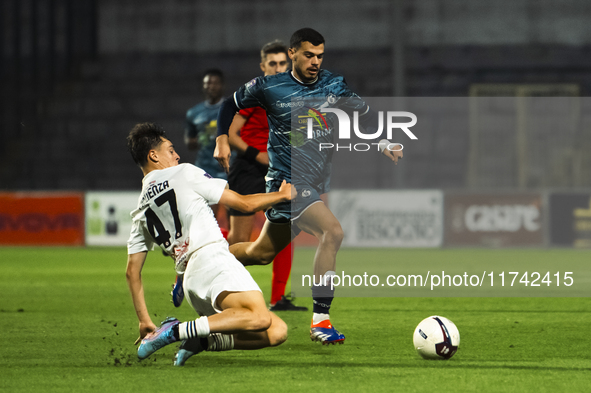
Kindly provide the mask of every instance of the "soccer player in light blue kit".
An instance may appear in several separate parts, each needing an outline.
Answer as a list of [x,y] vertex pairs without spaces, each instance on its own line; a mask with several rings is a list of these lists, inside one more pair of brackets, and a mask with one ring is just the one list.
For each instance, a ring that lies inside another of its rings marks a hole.
[[[314,282],[323,284],[312,286],[313,314],[310,332],[311,339],[326,344],[343,343],[346,337],[334,328],[328,314],[335,293],[330,284],[330,277],[335,274],[336,255],[343,239],[343,232],[339,222],[320,198],[320,194],[328,192],[331,166],[331,154],[318,149],[319,143],[333,143],[335,118],[320,116],[326,105],[341,101],[340,106],[359,113],[361,126],[366,127],[377,121],[377,116],[347,85],[343,77],[320,68],[324,54],[324,39],[321,34],[309,27],[295,31],[290,40],[289,56],[292,61],[292,70],[288,72],[254,79],[242,87],[223,103],[219,116],[217,144],[214,156],[227,171],[231,152],[228,142],[228,129],[237,110],[259,106],[267,111],[269,126],[267,192],[276,191],[283,180],[291,181],[299,195],[290,203],[279,203],[266,212],[267,219],[260,235],[256,241],[251,243],[240,243],[230,246],[230,250],[243,265],[267,264],[302,230],[315,236],[320,241],[314,262]],[[313,139],[307,140],[306,131],[297,121],[303,117],[321,118],[314,127]],[[382,152],[396,163],[402,156],[401,150],[387,148]]]

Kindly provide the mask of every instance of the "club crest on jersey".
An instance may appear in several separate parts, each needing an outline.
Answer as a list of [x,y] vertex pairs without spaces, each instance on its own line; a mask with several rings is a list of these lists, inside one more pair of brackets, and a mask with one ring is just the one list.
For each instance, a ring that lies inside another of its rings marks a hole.
[[336,103],[337,99],[336,95],[332,93],[329,93],[326,98],[326,99],[329,104],[333,104]]
[[254,86],[256,84],[257,80],[256,78],[255,78],[250,81],[246,83],[246,88],[250,88]]

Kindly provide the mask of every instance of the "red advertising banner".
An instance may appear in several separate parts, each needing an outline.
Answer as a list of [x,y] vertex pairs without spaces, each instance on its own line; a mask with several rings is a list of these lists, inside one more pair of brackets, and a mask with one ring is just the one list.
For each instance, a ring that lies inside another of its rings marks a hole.
[[14,193],[0,193],[0,245],[84,245],[84,198],[83,193],[39,192],[18,192]]

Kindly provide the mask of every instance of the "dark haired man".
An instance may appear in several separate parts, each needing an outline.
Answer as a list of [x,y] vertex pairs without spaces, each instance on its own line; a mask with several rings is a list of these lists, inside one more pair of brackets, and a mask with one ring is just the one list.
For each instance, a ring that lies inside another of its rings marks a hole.
[[189,109],[186,114],[185,143],[190,150],[197,150],[195,165],[199,167],[214,177],[226,179],[226,173],[222,171],[213,156],[215,145],[217,126],[217,119],[219,110],[223,101],[223,96],[224,76],[221,70],[217,69],[208,69],[203,74],[202,80],[203,86],[203,92],[206,99],[202,102]]
[[[240,243],[231,247],[231,252],[245,265],[269,263],[279,251],[283,249],[300,230],[314,235],[320,241],[314,261],[314,282],[322,285],[313,285],[312,292],[314,312],[310,332],[311,339],[326,344],[344,342],[345,336],[336,330],[330,322],[329,313],[334,294],[331,284],[331,276],[335,274],[336,255],[343,238],[343,232],[339,222],[320,198],[320,194],[327,192],[330,175],[330,155],[316,149],[307,149],[311,144],[306,138],[306,133],[292,123],[293,110],[299,108],[304,115],[310,111],[317,114],[324,107],[342,99],[347,108],[358,112],[362,126],[366,127],[377,117],[359,97],[349,89],[343,77],[320,68],[324,55],[324,39],[321,34],[309,27],[295,31],[290,40],[289,56],[292,61],[292,72],[253,79],[234,93],[233,97],[226,100],[222,106],[218,120],[218,134],[215,156],[223,167],[227,168],[230,155],[227,133],[235,112],[240,109],[261,105],[267,112],[269,127],[269,140],[268,151],[270,164],[267,176],[267,191],[276,191],[283,180],[291,180],[298,191],[298,196],[290,203],[278,204],[266,212],[267,221],[258,239],[252,243]],[[334,142],[333,126],[314,134],[313,142]],[[381,151],[395,163],[402,157],[402,150],[390,148],[389,141]],[[303,99],[317,100],[317,108],[308,108]]]
[[[201,169],[190,164],[178,164],[179,156],[162,128],[149,122],[135,125],[127,137],[128,148],[134,160],[145,175],[137,209],[131,212],[133,223],[128,245],[127,280],[138,319],[141,343],[138,349],[138,357],[142,360],[164,346],[177,341],[183,341],[175,359],[175,365],[182,366],[189,357],[204,350],[217,351],[236,349],[257,349],[281,344],[287,338],[287,327],[281,319],[267,310],[261,291],[246,269],[230,252],[209,205],[221,202],[235,209],[248,212],[266,209],[279,202],[286,202],[293,198],[291,185],[283,183],[278,192],[243,196],[228,189],[226,180],[213,178]],[[156,245],[173,258],[177,274],[184,275],[184,292],[190,304],[200,316],[195,320],[182,323],[175,319],[166,319],[158,330],[150,318],[145,300],[141,273],[148,251]]]
[[[259,107],[254,107],[241,110],[236,114],[229,132],[229,142],[232,148],[238,153],[231,163],[228,179],[230,189],[244,195],[248,194],[265,192],[265,178],[268,168],[267,144],[269,136],[269,129],[265,110]],[[297,306],[284,296],[291,269],[292,257],[291,246],[283,249],[273,260],[273,270],[270,303],[270,311],[307,311],[306,307]],[[266,43],[261,50],[261,60],[260,67],[266,77],[287,71],[288,48],[280,41]],[[250,241],[255,219],[253,213],[243,213],[229,208],[230,224],[230,231],[228,237],[229,244]]]

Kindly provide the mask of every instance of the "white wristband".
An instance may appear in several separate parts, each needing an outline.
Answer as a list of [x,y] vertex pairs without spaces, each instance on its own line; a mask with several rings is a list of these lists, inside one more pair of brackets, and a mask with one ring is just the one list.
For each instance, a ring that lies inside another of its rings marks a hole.
[[378,147],[380,152],[383,153],[383,151],[387,148],[390,143],[390,141],[386,139],[381,139],[378,145]]
[[[387,139],[383,139],[379,142],[378,147],[380,152],[383,153],[386,148],[391,151],[398,151],[402,150],[403,145],[399,143],[392,143],[388,140]],[[398,149],[394,149],[398,146],[400,146],[400,148]]]

